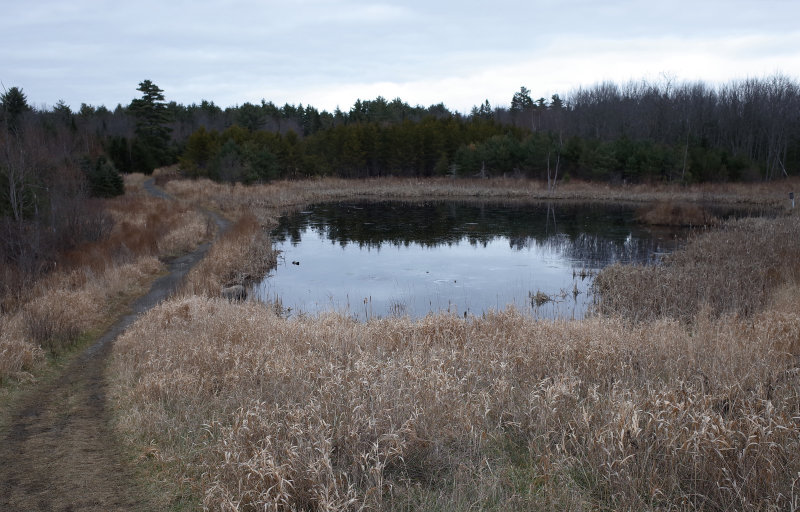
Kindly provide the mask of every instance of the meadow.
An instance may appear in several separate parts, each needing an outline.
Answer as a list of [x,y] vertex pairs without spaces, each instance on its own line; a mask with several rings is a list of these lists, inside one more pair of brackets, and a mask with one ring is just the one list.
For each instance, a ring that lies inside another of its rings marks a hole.
[[204,270],[192,273],[183,293],[147,312],[117,341],[109,369],[117,428],[172,502],[212,510],[596,510],[792,510],[800,506],[800,331],[798,214],[784,211],[775,218],[732,221],[703,232],[661,267],[611,267],[597,277],[603,297],[596,316],[580,321],[538,321],[508,309],[466,318],[440,314],[417,320],[386,318],[360,323],[334,313],[286,320],[274,305],[220,299],[218,286],[245,281],[268,268],[274,256],[264,249],[265,231],[281,212],[313,202],[346,199],[488,198],[509,201],[573,200],[632,201],[645,207],[654,203],[784,205],[789,182],[755,185],[601,187],[574,182],[551,193],[540,183],[513,180],[467,181],[399,179],[360,181],[326,179],[246,187],[171,180],[163,187],[187,203],[202,204],[242,221],[208,254]]

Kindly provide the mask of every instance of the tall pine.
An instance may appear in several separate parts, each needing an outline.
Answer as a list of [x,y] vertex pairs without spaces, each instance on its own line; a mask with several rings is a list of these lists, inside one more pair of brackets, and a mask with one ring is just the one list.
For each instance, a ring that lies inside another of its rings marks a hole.
[[169,148],[171,129],[168,125],[171,119],[163,94],[163,90],[149,80],[144,80],[139,84],[138,91],[142,92],[142,97],[132,100],[129,109],[136,119],[136,137],[132,145],[133,163],[133,170],[150,174],[156,167],[170,163],[172,159],[170,153]]

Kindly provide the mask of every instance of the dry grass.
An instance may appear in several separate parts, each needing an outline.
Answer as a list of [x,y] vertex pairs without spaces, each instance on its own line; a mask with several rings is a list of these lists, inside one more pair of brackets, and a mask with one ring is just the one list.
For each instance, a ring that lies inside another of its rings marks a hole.
[[185,281],[184,292],[215,297],[220,295],[221,288],[233,285],[246,285],[264,276],[277,263],[277,255],[267,234],[253,215],[242,215],[220,239],[215,242],[204,259],[191,270]]
[[603,270],[595,280],[595,288],[600,294],[598,310],[606,314],[616,314],[634,320],[668,317],[689,321],[701,310],[706,309],[714,316],[725,314],[750,315],[766,308],[778,288],[787,284],[800,283],[800,219],[797,214],[776,219],[756,218],[727,222],[718,229],[706,233],[692,242],[683,250],[668,256],[661,266],[633,266],[613,265]]
[[756,205],[784,209],[788,208],[788,192],[800,188],[800,183],[797,179],[757,184],[710,184],[687,187],[671,185],[633,185],[615,186],[575,181],[561,185],[553,192],[548,191],[546,183],[527,180],[501,179],[484,180],[420,179],[385,178],[364,180],[349,180],[327,178],[301,181],[278,181],[266,185],[252,186],[221,184],[206,180],[181,180],[171,181],[165,185],[166,190],[177,197],[205,205],[235,217],[245,212],[254,212],[263,225],[272,225],[278,215],[287,209],[317,202],[344,200],[408,200],[469,199],[534,202],[557,200],[568,201],[581,201],[626,202],[642,204],[665,202],[704,205],[710,204],[736,206]]
[[[167,258],[192,249],[211,234],[205,217],[190,207],[179,203],[148,197],[140,187],[144,180],[134,175],[126,177],[127,195],[106,202],[106,209],[116,222],[108,239],[83,245],[63,256],[53,271],[34,282],[3,281],[16,286],[4,286],[0,322],[0,381],[25,379],[44,361],[47,353],[57,354],[70,347],[86,332],[99,326],[123,298],[139,290],[147,281],[164,269],[158,258]],[[14,275],[14,268],[3,267],[3,275]]]
[[419,321],[392,318],[362,324],[334,314],[288,322],[258,304],[232,305],[220,299],[187,297],[166,302],[140,320],[117,344],[112,369],[116,402],[127,405],[120,426],[162,462],[180,461],[180,477],[190,484],[208,510],[298,510],[631,509],[778,510],[791,508],[800,467],[800,363],[800,317],[795,313],[767,313],[749,321],[700,317],[692,330],[674,321],[656,321],[633,326],[619,320],[597,318],[573,323],[538,322],[511,310],[470,319],[434,315]]
[[[241,271],[241,263],[269,262],[259,225],[270,225],[281,211],[313,202],[346,199],[478,198],[526,201],[552,197],[536,183],[512,181],[387,180],[373,181],[318,180],[247,187],[170,180],[168,192],[236,216],[252,210],[258,215],[215,245],[204,268],[193,273],[190,288],[210,297],[188,296],[172,299],[146,314],[117,342],[110,372],[121,432],[149,458],[210,510],[597,510],[794,510],[800,506],[800,297],[796,234],[798,218],[735,221],[698,238],[662,269],[613,267],[599,277],[608,316],[573,322],[536,321],[512,310],[466,319],[441,314],[416,321],[394,317],[361,324],[335,314],[287,320],[257,303],[233,304],[217,297],[220,286],[262,274],[266,266]],[[692,188],[636,187],[606,188],[573,183],[556,192],[562,199],[653,201],[719,202],[779,206],[787,182],[744,189],[741,185]]]
[[186,204],[148,196],[142,192],[127,195],[111,203],[108,208],[116,223],[115,230],[109,240],[105,242],[104,252],[113,252],[115,248],[124,248],[135,253],[152,253],[164,259],[193,250],[200,242],[209,238],[213,233],[213,223],[194,208]]
[[665,201],[660,201],[639,209],[636,216],[638,221],[650,225],[699,227],[716,225],[721,221],[701,205],[681,202]]

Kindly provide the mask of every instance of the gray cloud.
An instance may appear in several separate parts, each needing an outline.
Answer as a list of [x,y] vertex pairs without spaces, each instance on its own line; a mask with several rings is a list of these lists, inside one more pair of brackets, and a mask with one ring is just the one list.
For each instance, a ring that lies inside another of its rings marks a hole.
[[426,104],[441,101],[462,111],[487,98],[503,104],[525,83],[538,97],[603,80],[653,77],[663,70],[683,79],[723,80],[779,70],[796,77],[800,72],[798,33],[793,26],[800,9],[793,0],[660,2],[621,0],[602,2],[579,0],[496,1],[491,4],[469,0],[458,2],[321,0],[269,1],[241,0],[215,1],[170,1],[40,0],[31,5],[16,2],[5,6],[0,25],[0,79],[6,87],[21,86],[33,103],[53,105],[59,98],[76,107],[82,102],[112,106],[135,98],[137,82],[149,77],[165,90],[168,99],[188,104],[205,98],[224,106],[262,99],[310,104],[324,108],[347,107],[357,98],[400,95],[409,102]]

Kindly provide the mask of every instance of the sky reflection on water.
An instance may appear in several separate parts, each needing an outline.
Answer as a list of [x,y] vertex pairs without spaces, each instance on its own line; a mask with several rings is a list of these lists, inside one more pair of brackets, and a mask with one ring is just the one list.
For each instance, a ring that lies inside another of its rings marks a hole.
[[[509,305],[539,317],[583,318],[591,303],[591,274],[612,262],[650,262],[676,247],[675,233],[645,230],[633,223],[632,208],[587,205],[499,205],[452,203],[369,203],[365,204],[323,204],[282,218],[272,238],[282,254],[277,268],[255,288],[255,295],[269,301],[279,298],[290,315],[334,310],[361,319],[393,315],[421,317],[431,312],[446,311],[479,315],[491,309],[502,309]],[[539,291],[554,300],[538,305],[532,298]]]

